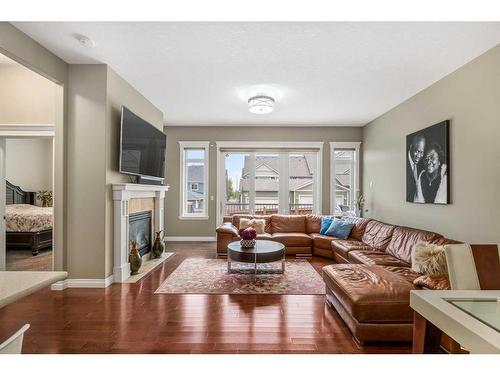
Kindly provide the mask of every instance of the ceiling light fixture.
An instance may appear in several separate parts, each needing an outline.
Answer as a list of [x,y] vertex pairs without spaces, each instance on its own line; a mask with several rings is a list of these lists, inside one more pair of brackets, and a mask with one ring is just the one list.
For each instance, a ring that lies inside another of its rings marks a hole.
[[83,46],[87,48],[94,48],[96,44],[95,41],[88,37],[83,35],[77,34],[75,37],[79,43]]
[[248,99],[249,111],[255,114],[267,114],[273,112],[274,108],[275,100],[271,97],[263,94],[259,94]]

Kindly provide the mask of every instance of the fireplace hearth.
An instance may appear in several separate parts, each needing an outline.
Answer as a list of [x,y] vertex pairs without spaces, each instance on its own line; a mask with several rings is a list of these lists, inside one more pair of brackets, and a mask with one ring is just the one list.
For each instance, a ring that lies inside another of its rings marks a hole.
[[151,243],[152,231],[152,211],[143,211],[129,214],[129,241],[134,239],[137,243],[137,248],[141,256],[143,256],[151,251],[152,241]]

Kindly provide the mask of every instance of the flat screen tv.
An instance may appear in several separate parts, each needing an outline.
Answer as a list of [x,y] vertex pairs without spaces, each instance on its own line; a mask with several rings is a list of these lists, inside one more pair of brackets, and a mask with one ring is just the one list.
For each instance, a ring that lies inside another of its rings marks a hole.
[[126,174],[148,177],[159,179],[164,178],[166,139],[165,134],[152,125],[135,114],[127,108],[122,105],[121,118],[120,147],[120,152],[119,171]]

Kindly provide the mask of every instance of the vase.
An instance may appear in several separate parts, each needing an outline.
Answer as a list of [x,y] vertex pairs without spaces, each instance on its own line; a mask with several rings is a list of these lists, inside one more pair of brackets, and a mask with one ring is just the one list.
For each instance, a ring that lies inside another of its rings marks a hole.
[[255,239],[248,240],[242,239],[241,241],[240,239],[240,244],[241,248],[251,248],[255,247],[256,241]]
[[162,231],[158,231],[160,232],[155,232],[155,240],[152,249],[151,259],[161,258],[162,255],[164,251],[164,246],[162,240],[160,236]]
[[130,242],[130,248],[129,260],[131,272],[131,275],[136,275],[138,272],[142,264],[142,258],[138,251],[136,241],[132,240]]

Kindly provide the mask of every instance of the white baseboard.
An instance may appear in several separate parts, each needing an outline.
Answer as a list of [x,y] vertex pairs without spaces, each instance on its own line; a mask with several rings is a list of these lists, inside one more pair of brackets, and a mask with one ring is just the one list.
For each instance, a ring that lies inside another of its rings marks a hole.
[[165,239],[168,242],[214,242],[216,241],[216,237],[204,236],[166,236]]
[[55,283],[51,285],[51,290],[55,291],[59,291],[63,290],[67,288],[105,288],[113,283],[113,274],[105,279],[66,279]]

